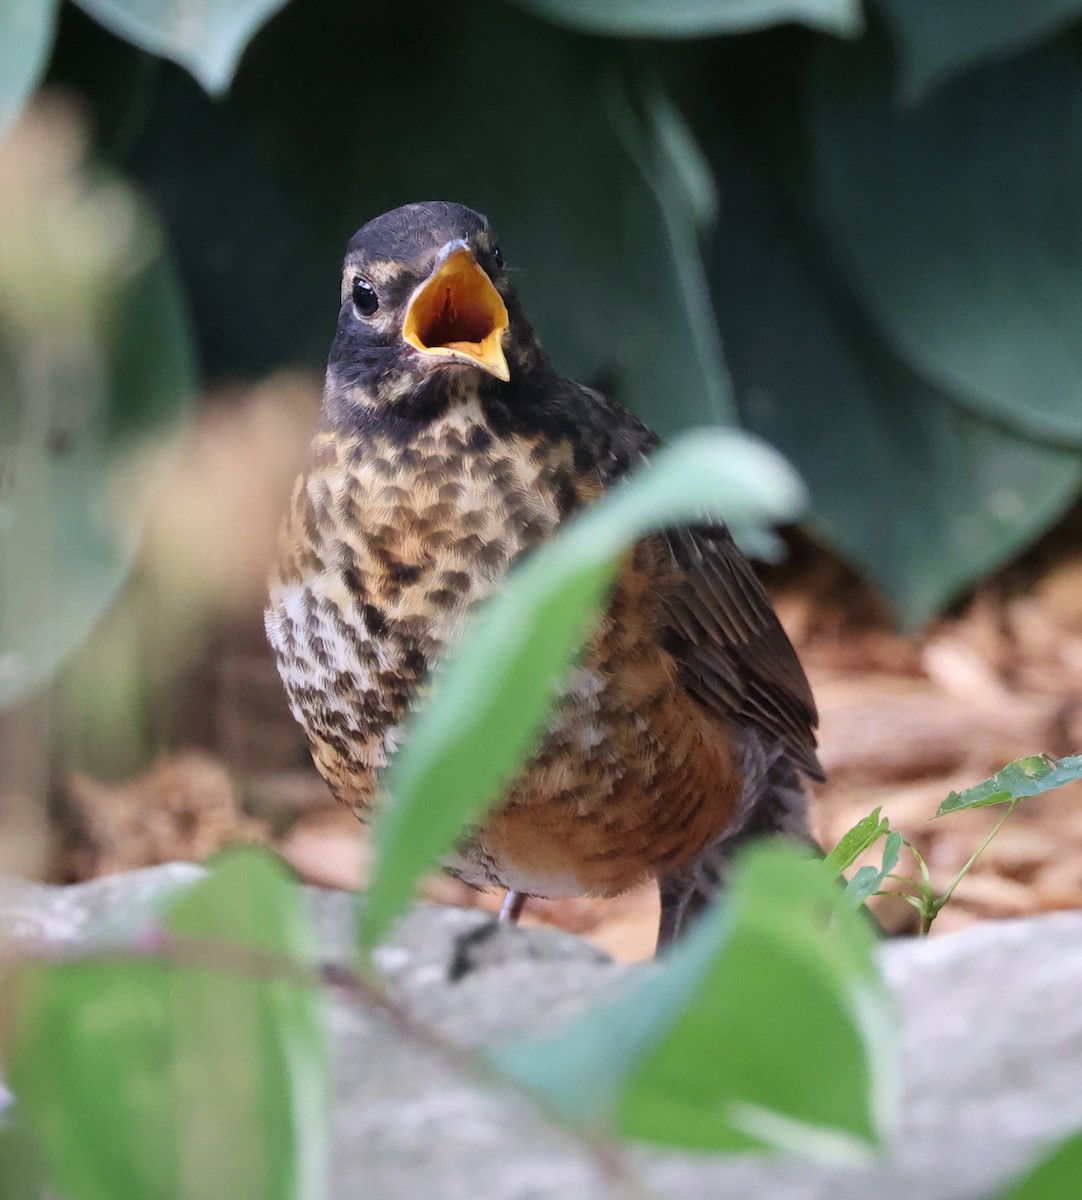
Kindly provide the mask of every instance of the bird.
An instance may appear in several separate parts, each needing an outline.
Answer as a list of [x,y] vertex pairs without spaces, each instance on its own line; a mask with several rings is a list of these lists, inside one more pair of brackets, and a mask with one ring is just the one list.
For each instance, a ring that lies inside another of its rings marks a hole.
[[[459,203],[420,201],[372,218],[350,239],[343,268],[337,326],[328,361],[320,418],[284,517],[264,621],[292,712],[305,731],[316,767],[336,797],[366,821],[383,801],[381,783],[441,657],[455,643],[476,605],[499,589],[509,569],[648,459],[661,440],[621,404],[560,374],[528,321],[488,219]],[[719,892],[735,853],[753,837],[781,834],[810,844],[806,782],[825,778],[816,753],[817,711],[808,680],[755,572],[722,523],[704,523],[645,536],[627,553],[587,642],[560,688],[539,745],[476,829],[470,831],[442,867],[477,889],[505,888],[502,917],[516,919],[527,897],[612,896],[655,878],[660,893],[659,951],[672,944]]]

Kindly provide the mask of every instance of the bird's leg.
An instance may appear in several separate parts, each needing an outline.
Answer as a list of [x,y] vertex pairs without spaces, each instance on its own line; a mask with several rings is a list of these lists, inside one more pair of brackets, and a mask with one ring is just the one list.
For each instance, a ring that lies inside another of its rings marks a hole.
[[525,906],[527,898],[525,893],[509,889],[506,893],[498,915],[498,920],[502,923],[516,924]]

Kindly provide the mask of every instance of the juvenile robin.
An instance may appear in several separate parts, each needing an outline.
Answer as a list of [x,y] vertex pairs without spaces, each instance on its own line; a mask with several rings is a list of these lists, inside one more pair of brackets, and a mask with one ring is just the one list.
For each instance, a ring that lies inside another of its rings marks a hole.
[[[472,607],[496,589],[517,560],[649,455],[659,438],[617,403],[558,374],[521,309],[487,219],[455,203],[410,204],[371,220],[350,241],[342,278],[340,312],[326,377],[321,420],[285,519],[265,622],[293,713],[306,731],[316,766],[338,798],[366,818],[402,736],[403,724],[440,654],[458,635]],[[446,869],[475,887],[508,889],[505,911],[516,912],[523,896],[614,895],[654,876],[660,884],[659,946],[669,943],[716,892],[733,851],[750,837],[777,832],[808,839],[802,775],[823,779],[815,750],[816,709],[805,674],[752,569],[721,524],[678,529],[643,539],[629,554],[579,663],[562,686],[543,741],[479,829],[470,834]]]

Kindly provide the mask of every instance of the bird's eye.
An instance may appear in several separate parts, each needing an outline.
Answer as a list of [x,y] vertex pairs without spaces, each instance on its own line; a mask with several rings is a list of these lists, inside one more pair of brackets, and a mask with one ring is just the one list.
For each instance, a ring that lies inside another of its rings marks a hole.
[[352,289],[352,299],[357,312],[363,317],[370,317],[376,312],[379,306],[379,301],[374,289],[368,281],[358,277],[353,280]]
[[502,268],[504,264],[504,258],[501,250],[499,246],[493,246],[492,251],[492,257],[496,265]]

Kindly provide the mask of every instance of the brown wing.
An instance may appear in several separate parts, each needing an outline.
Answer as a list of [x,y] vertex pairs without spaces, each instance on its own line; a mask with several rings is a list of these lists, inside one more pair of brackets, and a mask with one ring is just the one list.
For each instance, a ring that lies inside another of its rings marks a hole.
[[[815,780],[825,777],[816,755],[817,711],[805,673],[753,569],[722,525],[706,525],[669,532],[666,539],[686,582],[668,606],[671,623],[667,644],[679,664],[685,687],[698,701],[727,722],[753,724],[784,746],[794,764]],[[567,384],[580,447],[589,448],[589,457],[606,485],[638,466],[660,444],[657,436],[622,407],[594,391]]]
[[817,710],[805,673],[751,565],[722,526],[704,526],[670,532],[668,542],[686,581],[668,606],[673,625],[672,650],[679,662],[685,685],[696,699],[725,720],[752,723],[783,744],[794,763],[815,780],[825,777],[816,755]]

